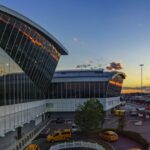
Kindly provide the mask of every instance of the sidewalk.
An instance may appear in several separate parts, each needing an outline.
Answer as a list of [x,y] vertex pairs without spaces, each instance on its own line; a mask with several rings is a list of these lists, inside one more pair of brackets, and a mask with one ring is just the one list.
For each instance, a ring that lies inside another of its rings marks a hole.
[[106,117],[103,127],[104,129],[107,128],[117,128],[118,126],[118,117],[115,117],[114,115],[110,115]]

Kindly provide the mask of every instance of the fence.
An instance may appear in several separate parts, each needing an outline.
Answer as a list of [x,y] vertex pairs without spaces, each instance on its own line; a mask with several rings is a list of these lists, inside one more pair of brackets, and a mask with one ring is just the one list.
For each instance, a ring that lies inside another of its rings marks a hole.
[[47,121],[46,125],[42,125],[45,123],[43,123],[35,129],[32,131],[28,133],[21,139],[16,142],[14,142],[16,143],[12,145],[5,149],[8,150],[22,150],[29,144],[30,144],[31,141],[38,135],[39,135],[40,132],[47,126],[48,122]]
[[75,141],[71,142],[68,142],[62,143],[55,145],[51,146],[49,150],[58,150],[70,148],[81,148],[79,147],[84,148],[89,148],[97,150],[105,150],[102,146],[96,143],[87,142],[81,141]]

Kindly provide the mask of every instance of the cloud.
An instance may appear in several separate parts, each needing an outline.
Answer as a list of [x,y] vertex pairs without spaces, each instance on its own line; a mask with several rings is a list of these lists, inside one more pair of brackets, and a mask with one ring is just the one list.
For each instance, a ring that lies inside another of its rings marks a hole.
[[94,63],[94,61],[90,59],[89,59],[85,61],[85,64],[90,64]]
[[85,59],[85,61],[83,63],[76,65],[76,68],[78,68],[81,69],[79,68],[84,69],[100,69],[105,68],[106,64],[104,64],[100,62],[102,60],[100,59],[94,59],[89,58]]
[[78,42],[80,40],[76,37],[74,37],[73,40],[74,42]]
[[111,62],[108,67],[107,65],[106,68],[108,70],[119,70],[123,69],[123,65],[120,63],[115,62]]

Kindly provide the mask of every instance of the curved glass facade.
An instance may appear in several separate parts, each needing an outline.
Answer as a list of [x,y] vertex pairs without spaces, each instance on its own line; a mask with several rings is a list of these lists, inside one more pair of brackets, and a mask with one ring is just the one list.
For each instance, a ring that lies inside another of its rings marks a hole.
[[41,27],[32,21],[18,13],[8,8],[4,7],[0,5],[0,136],[4,136],[7,132],[12,131],[19,127],[19,130],[25,123],[29,123],[33,119],[36,125],[44,118],[46,110],[46,100],[53,75],[55,71],[56,67],[61,55],[67,55],[67,51],[60,42],[56,40],[53,36]]
[[107,72],[102,69],[89,70],[87,69],[83,70],[77,69],[78,70],[73,69],[75,70],[64,70],[56,71],[52,80],[49,91],[49,95],[48,95],[50,99],[60,99],[79,98],[104,98],[115,97],[119,97],[121,92],[123,80],[125,79],[125,74],[120,72]]
[[120,96],[121,91],[122,87],[123,79],[122,77],[118,75],[119,76],[117,76],[110,80],[109,81],[108,87],[106,95],[108,97],[117,97],[119,95]]
[[61,51],[58,49],[58,45],[54,44],[52,40],[47,39],[46,35],[28,23],[16,17],[1,10],[0,11],[0,106],[5,105],[17,104],[22,103],[34,101],[44,99],[47,97],[48,90],[56,67],[61,55]]
[[34,84],[45,92],[46,92],[51,80],[58,61],[61,55],[53,44],[52,44],[37,31],[31,26],[25,23],[20,21],[20,20],[5,13],[1,12],[0,13],[0,46],[16,63],[34,83]]

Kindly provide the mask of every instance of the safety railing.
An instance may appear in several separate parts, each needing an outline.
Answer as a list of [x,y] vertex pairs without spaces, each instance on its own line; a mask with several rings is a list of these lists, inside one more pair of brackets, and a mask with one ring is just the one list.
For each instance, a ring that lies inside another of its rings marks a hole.
[[37,136],[38,136],[41,131],[47,126],[48,122],[46,121],[44,126],[43,124],[45,123],[43,123],[40,125],[35,129],[28,133],[21,139],[17,141],[12,145],[5,149],[6,150],[22,150],[29,144],[30,144],[31,141]]
[[103,147],[100,145],[96,143],[87,142],[83,141],[75,141],[71,142],[67,142],[61,143],[51,146],[49,150],[58,150],[70,148],[89,148],[97,150],[105,150],[104,147]]

